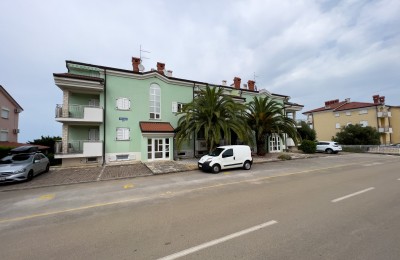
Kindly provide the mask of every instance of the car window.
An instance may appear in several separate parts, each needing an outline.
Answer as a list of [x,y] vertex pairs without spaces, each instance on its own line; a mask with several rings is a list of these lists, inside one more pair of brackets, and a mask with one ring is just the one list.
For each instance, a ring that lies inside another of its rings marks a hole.
[[229,149],[225,151],[222,156],[225,157],[229,157],[233,156],[233,149]]
[[32,160],[33,156],[28,154],[17,154],[13,156],[12,157],[11,159],[13,163],[24,163]]
[[210,156],[219,156],[224,149],[222,148],[218,148],[214,149],[211,153],[207,154]]

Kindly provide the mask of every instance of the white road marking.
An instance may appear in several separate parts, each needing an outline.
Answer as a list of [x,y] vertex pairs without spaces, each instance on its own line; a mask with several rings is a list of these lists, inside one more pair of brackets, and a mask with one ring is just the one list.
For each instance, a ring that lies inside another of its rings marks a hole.
[[199,245],[170,255],[157,259],[160,260],[171,260],[179,258],[198,251],[215,245],[229,240],[246,234],[252,232],[253,232],[271,225],[278,223],[277,221],[273,220],[272,221],[266,222],[262,224],[243,230],[226,236]]
[[364,193],[371,190],[376,189],[373,187],[372,187],[365,189],[351,194],[335,199],[330,202],[333,202],[334,203],[348,198]]
[[362,165],[367,167],[370,166],[380,165],[384,163],[378,162],[374,162],[369,164],[366,164]]

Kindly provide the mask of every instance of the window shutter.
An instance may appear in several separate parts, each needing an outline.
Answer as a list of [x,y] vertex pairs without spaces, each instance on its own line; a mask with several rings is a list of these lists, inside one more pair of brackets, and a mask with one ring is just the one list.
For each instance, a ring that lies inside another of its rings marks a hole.
[[172,112],[174,113],[178,112],[178,103],[176,102],[172,102]]

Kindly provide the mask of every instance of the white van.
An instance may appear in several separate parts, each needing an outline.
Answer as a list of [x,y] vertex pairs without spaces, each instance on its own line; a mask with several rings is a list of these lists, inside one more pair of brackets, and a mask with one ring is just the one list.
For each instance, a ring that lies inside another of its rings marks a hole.
[[227,146],[222,146],[218,147],[213,151],[207,155],[201,157],[198,163],[198,168],[206,171],[210,171],[214,173],[218,173],[222,169],[239,168],[241,167],[247,170],[251,168],[253,161],[251,154],[251,150],[249,146],[243,145],[231,145]]

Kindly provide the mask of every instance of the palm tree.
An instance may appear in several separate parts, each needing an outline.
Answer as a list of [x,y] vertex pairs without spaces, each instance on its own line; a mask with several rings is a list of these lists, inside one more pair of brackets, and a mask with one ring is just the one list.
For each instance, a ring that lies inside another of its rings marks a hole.
[[178,126],[176,130],[176,140],[178,148],[179,149],[184,141],[188,139],[194,132],[196,136],[200,131],[204,131],[204,134],[207,145],[209,151],[213,150],[219,143],[223,139],[229,142],[231,141],[231,133],[233,132],[244,142],[251,140],[250,135],[251,131],[246,124],[245,111],[246,105],[234,102],[232,98],[223,94],[223,89],[219,88],[206,86],[206,89],[201,89],[199,94],[195,97],[193,101],[184,105],[182,112],[178,113],[183,116],[178,119]]
[[257,148],[257,154],[262,156],[266,154],[265,145],[267,136],[273,134],[278,134],[282,139],[284,132],[290,137],[297,143],[299,139],[299,136],[297,132],[296,124],[294,120],[285,116],[284,113],[284,109],[283,105],[273,100],[266,96],[267,97],[254,97],[252,101],[247,104],[247,121],[250,127],[255,133]]

